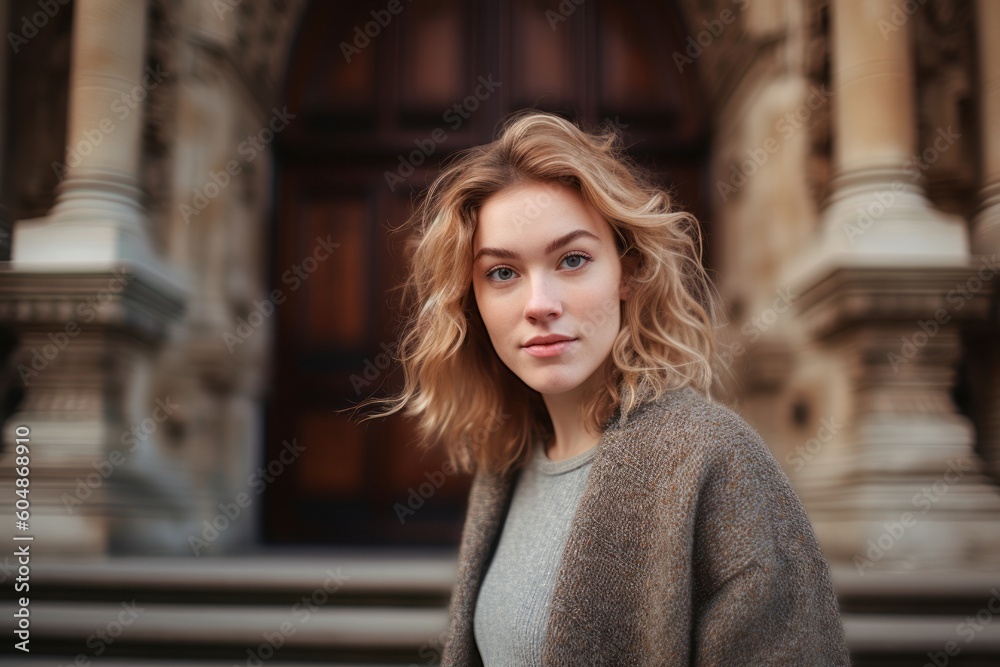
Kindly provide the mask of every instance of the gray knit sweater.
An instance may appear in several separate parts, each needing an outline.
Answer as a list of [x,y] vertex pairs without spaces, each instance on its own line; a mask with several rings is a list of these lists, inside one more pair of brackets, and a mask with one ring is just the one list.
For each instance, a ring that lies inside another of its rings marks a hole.
[[[563,551],[549,611],[542,665],[742,666],[779,665],[811,666],[850,665],[836,598],[827,566],[799,497],[760,437],[736,412],[705,399],[691,388],[682,388],[644,405],[623,420],[618,411],[610,418],[601,439]],[[473,634],[473,616],[479,588],[504,521],[519,470],[503,475],[478,471],[473,480],[459,553],[458,579],[449,605],[449,634],[443,650],[442,667],[483,665]]]
[[479,590],[474,615],[474,637],[484,664],[493,667],[515,664],[524,667],[540,666],[549,607],[564,547],[570,531],[572,518],[584,489],[596,446],[565,460],[553,461],[548,459],[540,439],[533,448],[532,456],[517,480],[508,512],[498,543]]

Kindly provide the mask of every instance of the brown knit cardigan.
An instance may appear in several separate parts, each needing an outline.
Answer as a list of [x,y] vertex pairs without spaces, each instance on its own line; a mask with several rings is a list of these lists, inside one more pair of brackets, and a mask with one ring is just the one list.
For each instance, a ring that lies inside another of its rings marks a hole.
[[[641,406],[623,421],[618,410],[608,420],[571,528],[554,587],[542,665],[549,666],[613,665],[672,666],[850,665],[837,600],[826,563],[801,502],[760,436],[735,412],[685,386]],[[459,553],[458,579],[449,606],[449,634],[442,653],[442,667],[483,665],[473,636],[473,616],[478,590],[498,539],[519,470],[503,475],[477,472],[473,479]]]

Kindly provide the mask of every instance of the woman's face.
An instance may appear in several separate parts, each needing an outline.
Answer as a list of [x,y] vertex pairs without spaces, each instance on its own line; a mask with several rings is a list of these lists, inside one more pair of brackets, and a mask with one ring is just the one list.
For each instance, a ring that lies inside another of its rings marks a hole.
[[[530,387],[544,395],[555,395],[578,390],[582,392],[601,380],[602,369],[620,329],[620,301],[627,294],[611,225],[574,189],[555,182],[534,182],[513,186],[488,198],[480,210],[473,242],[473,288],[479,311],[497,354],[507,367]],[[547,345],[531,344],[538,337],[560,337],[569,340]]]

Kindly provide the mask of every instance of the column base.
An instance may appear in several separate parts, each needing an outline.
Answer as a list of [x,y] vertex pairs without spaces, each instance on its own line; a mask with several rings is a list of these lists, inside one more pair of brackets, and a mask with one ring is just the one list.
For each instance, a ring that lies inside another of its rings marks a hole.
[[913,183],[908,172],[896,169],[873,169],[837,177],[833,185],[834,194],[829,200],[821,218],[821,231],[814,246],[787,267],[782,276],[782,283],[796,285],[813,284],[838,267],[962,266],[968,263],[970,240],[964,219],[934,209],[920,187]]
[[144,233],[115,219],[89,220],[84,224],[78,221],[67,221],[49,217],[16,221],[14,228],[12,254],[9,269],[22,272],[43,273],[89,272],[127,264],[131,271],[142,274],[161,290],[176,298],[190,291],[190,287],[183,278],[152,253]]
[[1000,184],[996,184],[983,190],[981,194],[982,198],[982,205],[973,222],[972,245],[972,251],[978,255],[992,255],[1000,251]]
[[[815,511],[810,518],[825,555],[832,564],[854,567],[859,574],[874,572],[911,572],[941,570],[996,571],[1000,566],[1000,538],[995,517],[977,515],[975,510],[956,502],[954,507],[932,507],[924,512],[923,507],[900,510],[896,507],[846,509],[841,512]],[[919,497],[923,503],[931,503],[935,497],[929,487],[910,486],[897,491]],[[974,502],[976,498],[966,493],[964,500]],[[947,505],[944,499],[937,504]]]
[[960,412],[954,401],[955,366],[961,358],[961,329],[989,316],[995,271],[965,259],[959,266],[838,267],[813,285],[801,286],[796,305],[809,336],[819,344],[833,391],[819,395],[815,413],[832,416],[842,427],[802,458],[796,480],[825,554],[834,561],[858,567],[861,572],[882,570],[901,571],[946,568],[979,569],[1000,566],[1000,488],[987,477],[982,459],[972,450],[977,436],[969,416]]
[[[18,333],[19,347],[12,364],[14,379],[24,396],[17,411],[5,423],[5,441],[11,442],[18,427],[29,434],[31,506],[30,532],[37,530],[36,542],[48,553],[108,553],[122,548],[160,553],[186,547],[184,540],[190,529],[186,523],[198,515],[196,501],[184,480],[168,479],[162,469],[171,457],[164,455],[161,439],[170,426],[162,422],[182,417],[167,399],[159,412],[152,412],[159,397],[151,394],[150,379],[156,354],[183,312],[184,295],[175,284],[158,280],[148,267],[125,264],[111,267],[46,270],[39,264],[26,271],[0,266],[0,324]],[[0,455],[0,476],[9,481],[15,469],[13,448]],[[14,494],[0,506],[13,514]]]

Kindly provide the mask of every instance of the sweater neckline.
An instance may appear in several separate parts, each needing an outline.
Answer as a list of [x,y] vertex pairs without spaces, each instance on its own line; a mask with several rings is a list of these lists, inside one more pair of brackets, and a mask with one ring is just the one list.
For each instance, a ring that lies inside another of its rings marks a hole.
[[533,463],[535,469],[544,474],[551,475],[557,475],[566,473],[585,465],[591,461],[596,454],[600,443],[581,453],[567,459],[556,461],[549,460],[545,452],[543,442],[540,438],[535,441]]

